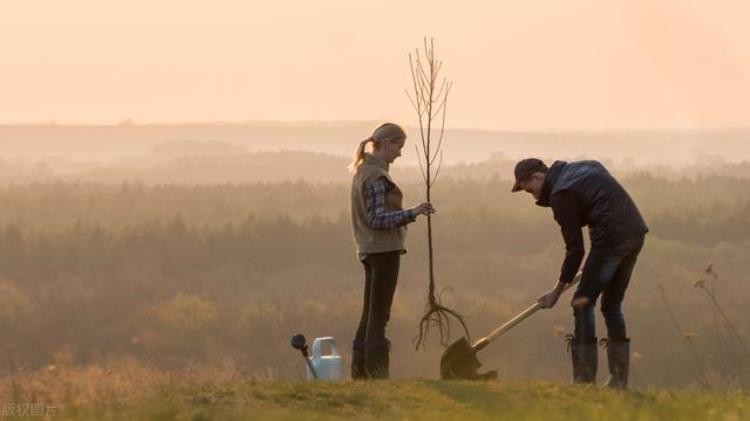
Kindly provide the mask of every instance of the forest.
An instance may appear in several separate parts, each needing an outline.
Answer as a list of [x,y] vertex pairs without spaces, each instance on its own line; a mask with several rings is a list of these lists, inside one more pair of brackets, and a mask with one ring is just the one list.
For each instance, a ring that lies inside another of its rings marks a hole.
[[[334,335],[340,352],[347,356],[361,306],[362,268],[355,255],[349,219],[349,187],[342,158],[312,155],[311,166],[342,173],[334,179],[268,176],[270,181],[233,180],[172,183],[125,178],[119,181],[62,178],[25,182],[7,182],[0,187],[0,325],[7,339],[0,348],[0,371],[26,370],[130,361],[166,370],[201,367],[231,370],[257,378],[292,379],[303,376],[303,363],[287,341],[297,331],[310,337]],[[750,380],[747,334],[750,324],[745,308],[750,282],[750,182],[744,164],[726,165],[719,170],[671,173],[613,168],[640,207],[650,229],[625,305],[634,352],[632,381],[635,386],[701,385],[713,388],[744,385]],[[482,336],[530,304],[555,282],[564,253],[562,238],[548,208],[538,208],[527,194],[510,194],[512,162],[499,158],[480,163],[450,166],[433,191],[437,281],[445,303],[465,314],[473,337]],[[566,380],[570,372],[563,337],[573,328],[569,301],[564,296],[555,308],[541,312],[481,353],[485,367],[498,369],[503,379]],[[425,223],[412,224],[388,332],[393,344],[392,371],[395,378],[437,378],[441,348],[437,337],[429,337],[425,349],[415,350],[414,338],[424,308],[427,278]],[[422,187],[412,168],[394,166],[394,176],[401,181],[408,206],[422,200]],[[274,166],[281,171],[295,167],[299,154],[276,154]],[[456,325],[451,334],[462,335]]]

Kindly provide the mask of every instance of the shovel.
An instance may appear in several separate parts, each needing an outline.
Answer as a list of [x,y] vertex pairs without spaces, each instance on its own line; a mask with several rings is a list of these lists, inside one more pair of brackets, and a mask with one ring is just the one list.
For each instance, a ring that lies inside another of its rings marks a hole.
[[[486,373],[477,373],[481,365],[477,357],[476,353],[484,348],[497,338],[508,331],[516,325],[530,316],[541,308],[538,302],[532,305],[495,330],[485,337],[480,339],[471,346],[465,337],[464,337],[447,347],[441,358],[440,365],[441,379],[472,380],[490,380],[497,378],[497,372],[493,370]],[[564,290],[565,291],[580,280],[581,276],[581,272],[579,272],[571,283],[567,284]]]

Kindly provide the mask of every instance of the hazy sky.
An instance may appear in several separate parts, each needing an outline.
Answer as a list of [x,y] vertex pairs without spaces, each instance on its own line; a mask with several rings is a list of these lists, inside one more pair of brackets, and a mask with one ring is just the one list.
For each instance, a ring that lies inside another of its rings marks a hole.
[[544,129],[750,126],[750,2],[746,0],[623,0],[409,1],[310,0],[288,1],[219,0],[207,1],[175,0],[47,0],[0,1],[0,122],[114,123],[127,117],[143,123],[230,120],[393,120],[413,125],[415,118],[403,91],[410,83],[407,55],[429,34],[435,37],[446,75],[455,82],[447,119],[449,126],[497,129]]

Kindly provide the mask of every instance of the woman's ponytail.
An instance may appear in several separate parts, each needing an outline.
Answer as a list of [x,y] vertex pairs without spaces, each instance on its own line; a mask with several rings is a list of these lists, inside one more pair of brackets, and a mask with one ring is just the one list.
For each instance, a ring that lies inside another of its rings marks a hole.
[[365,150],[367,143],[373,141],[373,137],[371,137],[361,141],[357,149],[353,160],[348,167],[348,169],[353,175],[357,170],[361,164],[365,157]]

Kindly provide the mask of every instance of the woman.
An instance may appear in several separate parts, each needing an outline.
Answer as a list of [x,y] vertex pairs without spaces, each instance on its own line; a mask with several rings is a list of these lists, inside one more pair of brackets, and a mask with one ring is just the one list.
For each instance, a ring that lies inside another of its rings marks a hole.
[[[353,174],[351,197],[352,224],[358,256],[363,263],[365,274],[364,302],[361,319],[353,342],[352,365],[351,371],[353,379],[387,379],[389,375],[389,357],[390,343],[385,336],[385,328],[388,321],[399,270],[400,256],[406,252],[405,243],[406,225],[415,221],[417,216],[435,213],[430,203],[424,202],[405,211],[402,207],[402,192],[388,175],[389,165],[399,157],[407,135],[397,124],[385,123],[376,129],[370,137],[360,143],[349,169]],[[365,153],[367,143],[372,143],[372,153]]]

